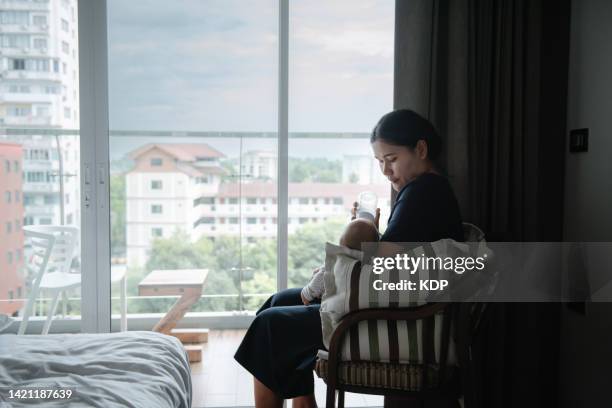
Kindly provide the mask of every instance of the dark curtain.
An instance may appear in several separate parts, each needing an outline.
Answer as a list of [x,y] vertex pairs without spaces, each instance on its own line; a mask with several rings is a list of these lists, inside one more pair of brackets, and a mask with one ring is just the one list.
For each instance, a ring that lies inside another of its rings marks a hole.
[[[396,0],[394,107],[412,109],[431,119],[443,138],[445,150],[439,165],[447,174],[458,198],[464,220],[475,223],[485,231],[489,241],[562,241],[564,159],[568,65],[570,0]],[[556,304],[530,304],[509,303],[489,305],[482,329],[474,340],[472,357],[464,371],[466,407],[539,407],[556,405],[560,306]]]

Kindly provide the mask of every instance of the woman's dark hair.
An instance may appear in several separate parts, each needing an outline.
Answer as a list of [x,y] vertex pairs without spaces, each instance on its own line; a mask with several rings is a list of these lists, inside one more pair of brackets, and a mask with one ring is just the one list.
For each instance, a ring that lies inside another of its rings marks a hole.
[[373,130],[371,135],[370,142],[372,143],[377,140],[381,140],[389,144],[404,146],[414,149],[419,140],[424,140],[428,148],[428,159],[435,161],[440,154],[442,146],[440,138],[434,127],[429,121],[410,109],[398,109],[384,115],[379,121]]

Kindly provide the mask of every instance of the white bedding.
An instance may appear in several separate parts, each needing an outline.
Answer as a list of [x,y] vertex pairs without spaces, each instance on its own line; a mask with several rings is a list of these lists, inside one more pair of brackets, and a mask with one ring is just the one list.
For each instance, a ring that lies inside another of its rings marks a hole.
[[[172,337],[152,332],[129,332],[106,334],[72,334],[19,336],[10,334],[0,335],[0,407],[28,405],[50,407],[140,407],[191,408],[191,381],[189,364],[186,353],[178,340]],[[71,400],[47,401],[43,404],[40,400],[7,401],[7,387],[15,388],[41,386],[47,388],[67,387],[75,389]]]

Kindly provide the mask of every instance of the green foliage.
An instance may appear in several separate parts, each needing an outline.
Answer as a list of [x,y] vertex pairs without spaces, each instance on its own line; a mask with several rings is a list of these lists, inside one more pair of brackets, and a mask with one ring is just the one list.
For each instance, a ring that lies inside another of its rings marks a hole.
[[126,240],[126,226],[125,228],[126,218],[125,213],[126,209],[125,190],[125,176],[122,174],[115,174],[110,176],[110,209],[111,231],[111,252],[112,256],[125,256]]
[[303,182],[337,183],[341,182],[342,164],[340,160],[330,160],[323,158],[295,158],[293,157],[289,159],[289,181],[298,183]]
[[[242,294],[259,296],[243,296],[242,310],[256,310],[268,296],[276,291],[277,247],[276,239],[258,239],[255,243],[240,242],[239,237],[223,236],[213,241],[205,237],[193,243],[185,232],[177,230],[170,238],[154,240],[149,259],[144,269],[128,269],[128,296],[137,295],[137,287],[148,271],[159,269],[208,269],[209,273],[203,291],[203,295],[231,295],[203,298],[193,307],[193,311],[219,311],[236,310],[240,308],[238,298],[240,283],[242,283]],[[309,281],[315,268],[323,264],[325,255],[325,241],[337,242],[344,225],[343,220],[335,219],[323,223],[305,224],[289,237],[288,259],[289,273],[289,287],[301,287]],[[166,312],[176,299],[154,299],[144,297],[129,301],[128,309],[130,313],[159,313]],[[114,302],[114,313],[118,313],[118,302]],[[113,297],[119,297],[117,289],[113,289]],[[242,282],[240,282],[240,267],[242,267]]]
[[324,263],[325,255],[325,242],[337,243],[341,234],[344,224],[343,220],[337,219],[332,219],[323,223],[311,224],[306,224],[289,237],[288,253],[289,287],[298,287],[303,286],[310,280],[313,270]]

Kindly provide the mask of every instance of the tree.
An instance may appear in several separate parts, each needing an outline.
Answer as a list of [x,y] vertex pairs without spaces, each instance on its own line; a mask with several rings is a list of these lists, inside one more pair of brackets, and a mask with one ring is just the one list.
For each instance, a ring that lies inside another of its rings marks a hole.
[[332,219],[322,223],[312,224],[306,224],[289,237],[288,256],[289,280],[289,286],[298,287],[305,285],[311,278],[313,270],[319,266],[323,265],[325,257],[325,242],[337,243],[341,234],[345,223],[340,219]]
[[125,184],[125,178],[124,174],[116,174],[110,176],[110,210],[111,253],[112,256],[125,256],[126,246],[126,220],[125,213],[126,209]]
[[342,165],[340,160],[329,160],[325,158],[290,158],[289,163],[289,181],[299,183],[304,182],[341,183]]

